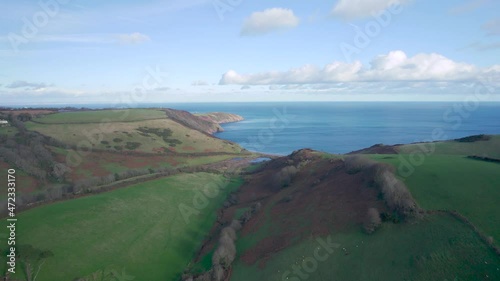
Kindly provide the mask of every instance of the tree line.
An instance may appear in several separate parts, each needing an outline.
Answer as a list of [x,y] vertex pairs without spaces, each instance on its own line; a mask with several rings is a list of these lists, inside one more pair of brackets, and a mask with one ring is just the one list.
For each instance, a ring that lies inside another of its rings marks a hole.
[[0,155],[4,160],[39,180],[42,184],[51,181],[63,182],[65,174],[69,171],[69,167],[62,163],[58,163],[54,158],[47,146],[65,146],[62,143],[52,138],[44,136],[36,132],[28,131],[22,121],[14,117],[10,116],[9,122],[19,131],[15,136],[4,135],[0,135]]
[[[405,184],[395,176],[393,166],[384,163],[380,163],[360,155],[350,155],[343,158],[346,172],[351,174],[356,173],[363,172],[379,191],[390,210],[403,220],[409,218],[419,216],[421,210],[412,196]],[[369,215],[373,218],[373,222],[377,225],[377,221],[371,210]]]

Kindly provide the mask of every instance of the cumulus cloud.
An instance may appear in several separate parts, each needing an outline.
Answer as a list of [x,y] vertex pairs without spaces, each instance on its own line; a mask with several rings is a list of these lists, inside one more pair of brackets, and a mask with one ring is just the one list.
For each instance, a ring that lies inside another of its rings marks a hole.
[[359,60],[352,63],[334,62],[320,68],[313,65],[307,65],[285,71],[274,71],[250,74],[240,74],[233,70],[226,72],[219,81],[221,85],[233,84],[244,85],[271,85],[304,84],[336,83],[343,82],[417,81],[471,81],[481,75],[494,76],[498,79],[500,74],[500,64],[489,68],[479,68],[473,65],[454,61],[439,54],[433,53],[421,53],[409,58],[403,51],[393,51],[389,53],[378,56],[371,61],[369,66],[364,66]]
[[6,88],[15,89],[20,88],[34,90],[40,90],[48,87],[51,86],[44,83],[36,83],[19,80],[17,81],[15,81],[5,86]]
[[332,10],[333,15],[341,18],[350,20],[355,19],[368,17],[380,12],[394,5],[401,5],[405,4],[409,2],[409,0],[339,0]]
[[117,37],[118,42],[124,44],[136,44],[146,42],[151,40],[150,37],[144,34],[137,32],[133,32],[135,33],[127,34],[118,34]]
[[252,13],[244,22],[240,34],[245,36],[252,35],[258,35],[267,33],[272,32],[277,30],[281,30],[298,26],[300,21],[293,11],[289,9],[279,8],[271,8],[263,11],[257,12]]

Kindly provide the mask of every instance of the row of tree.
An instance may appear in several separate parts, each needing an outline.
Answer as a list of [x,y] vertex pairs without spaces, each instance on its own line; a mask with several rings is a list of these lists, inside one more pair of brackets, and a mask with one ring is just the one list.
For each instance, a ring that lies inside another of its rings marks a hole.
[[228,225],[221,229],[217,246],[212,257],[212,268],[208,271],[195,277],[191,275],[184,276],[182,280],[189,281],[221,281],[226,279],[233,263],[236,257],[236,247],[235,242],[237,239],[237,232],[241,229],[243,225],[251,219],[251,217],[259,211],[262,203],[258,202],[252,205],[249,210],[244,213],[239,220],[234,220]]
[[364,172],[380,191],[387,206],[402,219],[418,216],[421,211],[405,184],[395,176],[394,169],[391,165],[377,162],[361,155],[351,155],[344,158],[344,163],[347,173],[353,173]]

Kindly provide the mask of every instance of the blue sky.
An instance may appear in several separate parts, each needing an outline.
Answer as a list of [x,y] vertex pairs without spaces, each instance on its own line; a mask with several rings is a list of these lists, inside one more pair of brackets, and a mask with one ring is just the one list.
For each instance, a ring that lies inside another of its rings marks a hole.
[[[2,2],[0,25],[0,105],[115,102],[138,103],[148,102],[257,101],[437,101],[478,99],[482,101],[500,101],[500,2],[493,0],[453,0],[433,1],[389,0],[273,1],[223,0],[163,1],[19,0]],[[488,92],[479,96],[473,93]]]

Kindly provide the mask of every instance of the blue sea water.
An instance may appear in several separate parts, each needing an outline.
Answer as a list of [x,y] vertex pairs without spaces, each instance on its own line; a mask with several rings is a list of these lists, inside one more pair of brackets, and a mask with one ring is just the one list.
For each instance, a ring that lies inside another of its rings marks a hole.
[[236,142],[249,150],[277,154],[288,154],[300,148],[310,148],[332,153],[345,153],[381,143],[392,144],[451,139],[477,134],[500,134],[500,103],[465,104],[460,102],[450,103],[411,103],[393,102],[389,103],[377,102],[337,102],[315,103],[243,103],[197,104],[178,105],[177,108],[197,112],[221,111],[235,113],[243,116],[245,121],[223,125],[224,131],[216,136]]
[[[288,154],[300,148],[310,148],[332,153],[344,153],[368,147],[378,143],[392,144],[451,139],[477,134],[500,134],[500,103],[482,103],[478,104],[458,102],[428,102],[424,103],[406,102],[324,102],[276,103],[198,103],[156,104],[138,105],[138,107],[167,107],[195,112],[203,112],[220,111],[238,114],[244,117],[245,121],[222,125],[225,131],[215,136],[236,142],[249,150],[277,154]],[[93,108],[106,107],[106,105],[77,105]]]

